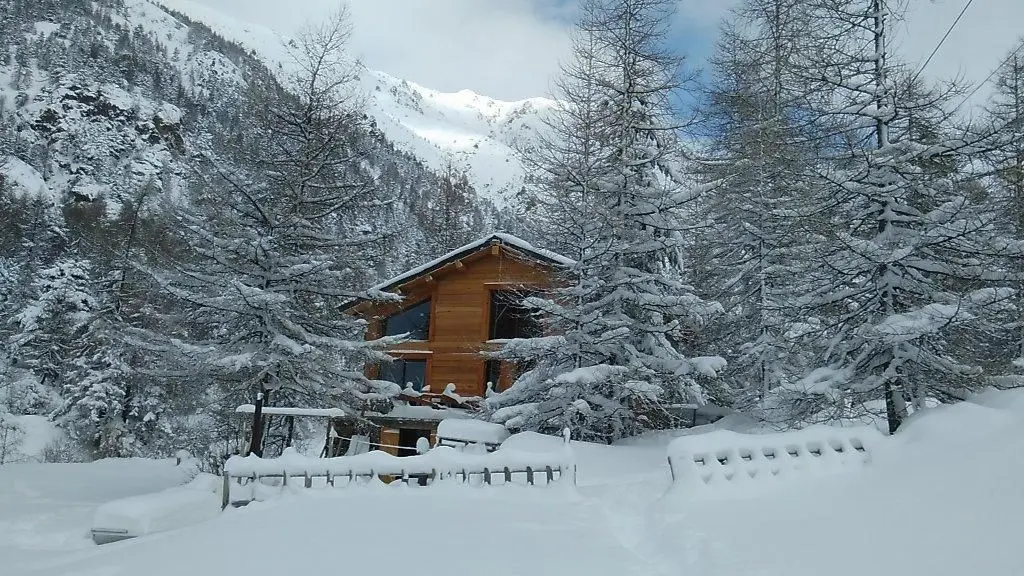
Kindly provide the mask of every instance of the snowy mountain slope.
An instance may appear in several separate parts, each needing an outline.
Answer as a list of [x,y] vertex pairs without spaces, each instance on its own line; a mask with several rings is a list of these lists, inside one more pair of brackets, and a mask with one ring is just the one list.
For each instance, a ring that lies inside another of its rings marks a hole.
[[[529,145],[544,126],[543,117],[556,103],[544,97],[512,102],[501,101],[465,90],[454,93],[439,92],[360,65],[360,82],[367,112],[385,136],[400,149],[413,155],[435,170],[441,170],[449,160],[468,173],[470,181],[479,194],[501,207],[513,203],[523,183],[524,169],[516,157],[516,148]],[[292,60],[287,39],[266,28],[242,22],[190,0],[156,0],[162,5],[203,23],[220,35],[251,50],[283,78],[287,76]],[[145,0],[130,0],[144,9]]]

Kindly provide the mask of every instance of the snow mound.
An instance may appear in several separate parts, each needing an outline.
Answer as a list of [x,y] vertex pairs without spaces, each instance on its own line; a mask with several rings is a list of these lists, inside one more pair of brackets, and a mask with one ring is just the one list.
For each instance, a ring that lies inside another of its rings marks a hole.
[[197,524],[215,518],[221,511],[221,501],[217,492],[218,478],[205,473],[186,485],[168,489],[160,492],[124,498],[101,505],[96,511],[93,523],[94,540],[98,534],[111,536],[118,539],[141,536]]
[[500,444],[510,436],[509,432],[503,425],[472,419],[445,419],[438,424],[437,435],[439,442],[446,440],[469,443]]
[[869,463],[872,450],[884,439],[881,433],[873,427],[845,428],[814,426],[802,430],[768,434],[743,434],[726,430],[720,430],[701,435],[685,436],[672,441],[668,448],[668,459],[672,474],[674,487],[697,492],[706,489],[719,489],[750,484],[765,484],[802,476],[816,476],[840,472]]
[[17,157],[9,156],[0,161],[0,174],[10,182],[16,195],[36,199],[52,202],[56,201],[53,193],[41,174],[34,168]]
[[5,440],[6,444],[0,447],[3,458],[0,458],[0,464],[22,463],[29,462],[41,462],[45,451],[48,447],[62,440],[65,436],[55,423],[45,416],[28,415],[0,414],[0,428],[9,427],[8,435],[0,439]]

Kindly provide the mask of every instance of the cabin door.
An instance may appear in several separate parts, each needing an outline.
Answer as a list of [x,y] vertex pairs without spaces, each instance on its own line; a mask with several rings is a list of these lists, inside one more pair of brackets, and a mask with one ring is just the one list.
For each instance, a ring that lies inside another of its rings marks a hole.
[[430,430],[403,428],[399,430],[398,456],[412,456],[417,454],[416,445],[419,438],[430,438]]

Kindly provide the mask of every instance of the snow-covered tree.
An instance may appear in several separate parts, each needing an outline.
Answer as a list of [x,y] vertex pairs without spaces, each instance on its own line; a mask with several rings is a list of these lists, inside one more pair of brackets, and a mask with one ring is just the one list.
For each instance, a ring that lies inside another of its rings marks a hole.
[[[205,367],[206,377],[228,380],[238,389],[251,391],[259,402],[267,402],[272,391],[308,405],[322,404],[331,390],[340,406],[358,410],[366,397],[397,393],[393,385],[369,380],[362,374],[363,361],[381,359],[382,342],[363,342],[363,324],[341,310],[354,297],[386,297],[361,293],[371,265],[366,255],[383,234],[374,228],[375,216],[387,203],[386,191],[375,187],[362,170],[360,153],[352,137],[362,119],[350,96],[353,69],[343,52],[348,23],[339,18],[306,32],[296,43],[299,72],[290,86],[295,94],[260,94],[252,106],[262,122],[250,145],[254,155],[251,169],[241,173],[218,166],[219,176],[194,198],[201,212],[181,211],[180,226],[194,259],[167,280],[167,289],[194,310],[190,318],[197,326],[188,349]],[[262,427],[258,414],[254,421],[253,450],[259,452]]]
[[827,207],[831,216],[829,238],[818,246],[819,268],[808,278],[806,304],[809,310],[829,320],[816,337],[823,339],[822,366],[778,396],[822,416],[885,415],[891,432],[897,429],[908,412],[908,401],[919,409],[928,401],[957,401],[982,382],[979,355],[985,341],[1005,329],[1004,307],[1012,293],[1007,282],[1005,240],[1000,238],[993,207],[976,203],[970,196],[971,163],[990,135],[956,131],[946,105],[948,92],[926,87],[899,66],[889,53],[896,2],[885,0],[822,0],[815,4],[815,24],[809,32],[817,36],[818,70],[831,89],[830,96],[806,115],[813,121],[831,128],[834,134],[819,169],[818,205]]
[[427,261],[464,245],[480,237],[484,231],[484,217],[478,205],[474,202],[475,194],[465,171],[458,168],[452,158],[448,158],[440,174],[440,179],[436,188],[425,192],[419,209],[423,232],[431,253],[419,261]]
[[[988,151],[987,159],[994,169],[995,176],[990,185],[990,199],[997,204],[1003,216],[1007,233],[1018,241],[1024,241],[1024,42],[1021,42],[1007,57],[995,73],[995,84],[993,94],[987,107],[986,114],[990,127],[999,133],[1000,144]],[[1017,276],[1017,297],[1018,307],[1024,310],[1024,258],[1014,260],[1012,270]],[[1016,323],[1012,346],[1014,358],[1024,359],[1024,318]]]
[[699,378],[714,375],[725,362],[719,357],[690,357],[689,337],[719,306],[701,300],[685,282],[685,207],[698,193],[681,172],[681,147],[676,134],[679,126],[671,111],[678,86],[679,61],[663,46],[674,3],[666,0],[594,0],[585,3],[579,29],[574,40],[574,60],[564,68],[558,96],[561,103],[549,123],[550,134],[525,161],[537,178],[533,183],[535,233],[546,245],[574,259],[557,277],[553,291],[523,301],[545,317],[546,336],[506,341],[497,357],[522,361],[530,366],[509,389],[487,399],[492,418],[511,428],[554,430],[570,425],[580,437],[607,441],[672,423],[671,405],[712,400]]
[[790,382],[806,361],[788,335],[801,332],[810,320],[792,302],[801,270],[813,265],[809,246],[822,236],[820,221],[808,201],[814,157],[814,139],[799,117],[816,94],[817,85],[805,77],[811,15],[807,3],[800,0],[746,0],[735,7],[721,29],[716,53],[712,59],[714,74],[703,110],[709,127],[710,159],[701,166],[710,179],[723,181],[703,202],[710,223],[701,230],[699,262],[702,289],[726,308],[711,334],[730,363],[723,376],[730,385],[733,405],[749,407],[783,383]]

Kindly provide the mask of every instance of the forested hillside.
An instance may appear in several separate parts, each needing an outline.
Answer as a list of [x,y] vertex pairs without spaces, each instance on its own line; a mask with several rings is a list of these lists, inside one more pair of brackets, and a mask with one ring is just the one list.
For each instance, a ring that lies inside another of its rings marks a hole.
[[[532,293],[521,303],[537,313],[544,334],[510,341],[488,356],[516,364],[515,383],[483,400],[479,415],[517,430],[561,431],[603,442],[681,425],[680,414],[702,404],[741,412],[778,428],[871,421],[895,432],[915,411],[963,400],[982,388],[1024,386],[1024,44],[992,70],[988,105],[970,109],[979,87],[934,78],[924,64],[899,60],[901,3],[882,0],[742,0],[726,18],[706,76],[672,49],[673,0],[586,0],[553,97],[505,104],[463,93],[463,100],[369,73],[345,55],[346,19],[318,23],[286,45],[290,66],[219,36],[203,25],[144,0],[0,0],[0,414],[48,417],[71,438],[52,458],[166,454],[184,448],[218,463],[243,432],[230,410],[262,393],[273,404],[339,407],[388,406],[396,386],[363,377],[363,362],[382,359],[387,340],[363,342],[361,324],[337,311],[353,298],[396,298],[360,290],[492,230],[505,229],[571,258],[548,293]],[[444,150],[484,143],[461,161],[495,174],[465,173]],[[433,170],[387,141],[382,125],[408,150],[428,150]],[[5,415],[0,441],[24,431]],[[501,211],[472,188],[486,181]]]
[[[248,238],[242,213],[229,214],[237,201],[259,192],[270,200],[289,186],[287,178],[275,180],[268,167],[307,142],[290,141],[283,130],[284,112],[300,110],[304,98],[249,53],[185,17],[140,0],[67,1],[3,0],[0,4],[0,305],[3,360],[0,364],[0,412],[51,416],[96,455],[154,454],[219,437],[211,428],[233,407],[251,397],[250,390],[226,375],[197,370],[184,343],[205,341],[212,329],[200,312],[214,309],[170,288],[181,278],[212,273],[220,255],[202,251],[207,232],[255,246],[279,236],[272,227]],[[494,208],[479,198],[455,168],[440,176],[392,146],[359,109],[357,97],[344,95],[345,111],[331,128],[332,175],[354,202],[327,208],[320,231],[339,236],[329,258],[343,262],[344,277],[334,289],[348,293],[467,241],[494,223]],[[426,241],[439,233],[444,242]]]

